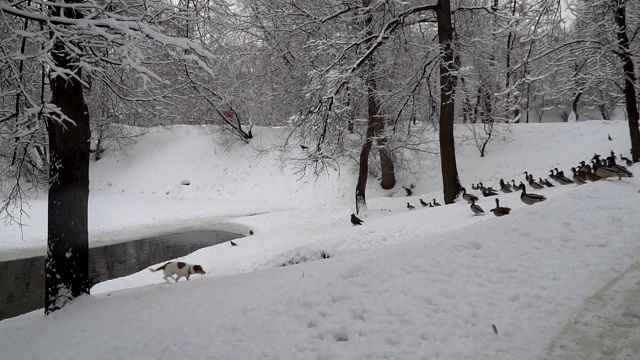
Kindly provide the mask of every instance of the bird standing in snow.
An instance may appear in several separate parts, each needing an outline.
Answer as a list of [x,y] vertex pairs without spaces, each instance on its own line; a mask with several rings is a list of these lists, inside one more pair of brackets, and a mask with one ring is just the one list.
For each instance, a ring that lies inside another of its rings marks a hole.
[[407,208],[410,210],[414,209],[415,207],[408,202],[407,203]]
[[484,214],[484,211],[479,205],[475,204],[475,200],[473,199],[472,198],[470,208],[474,214],[474,216],[480,214]]
[[351,222],[354,226],[356,225],[360,225],[364,222],[362,220],[358,218],[355,214],[351,214]]

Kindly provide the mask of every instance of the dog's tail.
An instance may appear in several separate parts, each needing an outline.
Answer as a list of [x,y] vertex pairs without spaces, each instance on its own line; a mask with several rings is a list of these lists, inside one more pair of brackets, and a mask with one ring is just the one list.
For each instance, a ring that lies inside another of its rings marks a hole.
[[169,262],[160,267],[156,269],[150,268],[149,269],[150,271],[155,272],[162,270],[164,270],[167,265],[171,263]]

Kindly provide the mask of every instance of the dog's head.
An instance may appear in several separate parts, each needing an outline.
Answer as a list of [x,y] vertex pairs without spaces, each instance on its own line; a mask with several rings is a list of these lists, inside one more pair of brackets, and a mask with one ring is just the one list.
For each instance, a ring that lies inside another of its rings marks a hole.
[[193,273],[202,274],[206,274],[206,273],[203,269],[201,265],[194,265],[192,269],[193,269]]

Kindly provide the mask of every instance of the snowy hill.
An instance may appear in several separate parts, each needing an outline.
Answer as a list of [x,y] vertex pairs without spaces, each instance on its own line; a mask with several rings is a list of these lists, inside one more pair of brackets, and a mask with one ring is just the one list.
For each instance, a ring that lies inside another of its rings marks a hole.
[[[126,154],[112,153],[91,167],[90,241],[95,245],[182,230],[217,229],[256,234],[237,240],[238,247],[222,244],[200,250],[184,258],[186,262],[202,264],[208,274],[173,285],[163,284],[160,274],[145,271],[94,286],[91,295],[46,318],[38,311],[0,322],[0,346],[10,359],[81,357],[95,359],[131,358],[292,359],[629,359],[640,352],[640,307],[637,300],[640,263],[639,181],[635,178],[542,189],[547,201],[530,206],[521,203],[518,193],[499,195],[501,205],[513,208],[510,215],[496,219],[488,210],[495,206],[492,198],[481,198],[479,203],[488,214],[475,217],[465,202],[434,208],[420,208],[418,199],[443,201],[438,171],[424,173],[420,179],[401,173],[398,188],[383,192],[370,181],[368,207],[362,227],[349,223],[356,175],[346,169],[317,179],[300,177],[272,152],[256,159],[251,145],[218,146],[199,127],[179,126],[148,132]],[[576,123],[515,124],[511,128],[513,140],[490,144],[483,159],[472,144],[460,148],[458,162],[461,180],[470,192],[471,182],[497,187],[498,179],[522,181],[524,170],[546,179],[549,170],[558,167],[568,173],[571,166],[598,153],[628,153],[627,123],[620,121],[593,121]],[[23,238],[15,225],[2,228],[0,260],[44,252],[46,237],[46,198],[33,200]],[[282,129],[259,129],[254,144],[267,144],[282,135]],[[415,183],[414,196],[407,197],[400,186]],[[406,201],[418,207],[407,211]],[[439,169],[436,162],[424,169]]]

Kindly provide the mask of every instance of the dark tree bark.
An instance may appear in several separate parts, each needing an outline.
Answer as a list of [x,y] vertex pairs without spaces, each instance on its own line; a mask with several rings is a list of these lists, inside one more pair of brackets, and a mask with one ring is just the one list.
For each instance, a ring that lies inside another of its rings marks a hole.
[[[74,65],[79,59],[70,53],[63,43],[58,40],[54,45],[51,53],[56,66],[70,71],[72,75],[65,78],[56,73],[50,80],[52,95],[52,104],[56,105],[64,117],[57,114],[52,115],[47,122],[50,154],[50,184],[48,196],[48,249],[45,261],[45,313],[50,313],[61,308],[74,298],[89,292],[88,271],[88,206],[89,184],[89,115],[80,80],[81,70]],[[80,16],[74,11],[64,11],[67,17]],[[52,8],[53,14],[60,14],[60,8]]]
[[577,92],[572,103],[572,110],[574,114],[575,118],[576,123],[577,122],[579,117],[578,112],[578,107],[579,101],[581,97],[582,93],[582,91],[578,91],[580,92]]
[[[374,138],[379,148],[379,152],[382,178],[381,179],[381,187],[385,189],[390,189],[394,187],[396,183],[394,165],[390,152],[386,146],[387,140],[383,135],[385,126],[384,119],[380,113],[380,105],[377,96],[377,85],[375,79],[375,61],[369,58],[368,62],[366,83],[367,87],[368,116],[366,136],[366,139],[361,152],[359,162],[359,174],[356,189],[356,213],[359,213],[361,209],[366,205],[366,188],[368,177],[368,161]],[[368,34],[372,35],[371,25],[372,19],[370,14],[365,18],[365,24]],[[372,0],[363,0],[363,6],[368,7]]]
[[634,163],[640,161],[640,137],[639,118],[638,108],[635,85],[636,79],[633,60],[631,55],[626,23],[626,0],[613,0],[616,10],[614,16],[617,27],[618,50],[617,52],[622,61],[625,78],[623,91],[625,98],[631,144],[632,159]]
[[450,0],[439,0],[436,9],[437,22],[441,56],[440,74],[441,99],[440,104],[439,135],[441,159],[441,168],[443,179],[443,186],[444,200],[445,204],[452,204],[460,191],[460,185],[458,177],[455,152],[454,131],[455,107],[454,97],[457,79],[457,72],[458,66],[453,51],[452,43],[453,37],[453,30],[451,20]]

